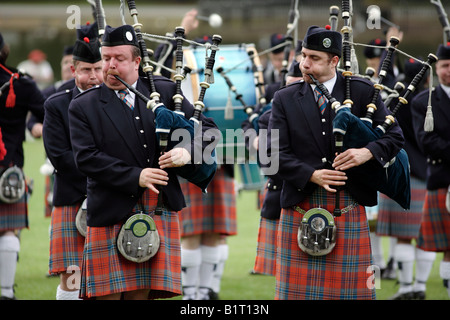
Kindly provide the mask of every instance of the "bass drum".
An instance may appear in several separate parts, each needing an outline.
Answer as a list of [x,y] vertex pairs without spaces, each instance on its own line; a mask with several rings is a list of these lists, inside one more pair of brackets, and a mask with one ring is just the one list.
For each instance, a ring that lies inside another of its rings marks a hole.
[[[240,45],[220,45],[215,57],[214,72],[214,82],[207,90],[203,101],[205,106],[203,113],[206,117],[213,118],[221,132],[222,138],[216,148],[218,163],[232,163],[239,162],[243,163],[247,156],[243,132],[241,128],[242,122],[248,118],[242,104],[228,86],[224,78],[215,70],[221,66],[240,95],[248,106],[255,106],[260,97],[257,83],[263,83],[262,67],[255,48],[253,44],[242,44]],[[200,82],[204,81],[204,72],[206,57],[204,47],[191,47],[183,49],[184,64],[191,68],[192,72],[188,74],[182,84],[183,95],[192,103],[198,100],[200,89]],[[249,56],[250,51],[254,54],[257,70],[254,74],[251,60]]]

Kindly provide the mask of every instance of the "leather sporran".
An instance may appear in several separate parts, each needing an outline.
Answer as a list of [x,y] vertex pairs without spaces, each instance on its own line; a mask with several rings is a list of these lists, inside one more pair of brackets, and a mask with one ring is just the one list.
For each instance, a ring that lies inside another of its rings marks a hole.
[[23,196],[25,192],[26,188],[26,183],[23,172],[18,166],[14,166],[8,168],[4,170],[0,177],[0,200],[5,203],[15,203],[19,201]]
[[123,224],[117,238],[117,246],[120,253],[128,260],[139,263],[147,261],[156,254],[160,246],[160,238],[153,218],[149,215],[141,212],[133,215]]
[[324,209],[320,208],[314,208],[307,211],[304,215],[300,227],[299,225],[297,241],[300,249],[306,253],[313,256],[322,256],[331,252],[335,246],[336,240],[336,227],[333,216],[331,213]]

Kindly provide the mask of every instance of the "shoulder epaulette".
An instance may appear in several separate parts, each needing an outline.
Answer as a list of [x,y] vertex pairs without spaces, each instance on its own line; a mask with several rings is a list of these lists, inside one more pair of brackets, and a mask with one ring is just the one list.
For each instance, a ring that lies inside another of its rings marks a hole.
[[52,100],[57,98],[61,96],[64,96],[72,92],[72,90],[67,89],[65,90],[59,91],[51,95],[46,99],[48,100]]
[[96,85],[96,86],[90,88],[76,95],[74,98],[78,98],[78,97],[82,96],[88,92],[93,91],[91,90],[99,89],[100,87],[100,85]]
[[352,76],[351,79],[351,81],[357,81],[365,84],[369,86],[373,86],[373,83],[369,80],[363,77],[357,76]]
[[306,82],[302,79],[301,80],[295,81],[283,86],[278,89],[279,90],[280,90],[291,87],[296,85],[300,85]]

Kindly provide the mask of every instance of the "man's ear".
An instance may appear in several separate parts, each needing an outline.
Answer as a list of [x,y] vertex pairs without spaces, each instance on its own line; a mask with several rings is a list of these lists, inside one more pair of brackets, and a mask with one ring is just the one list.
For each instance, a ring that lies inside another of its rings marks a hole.
[[332,62],[334,67],[337,67],[339,63],[339,57],[335,55],[335,56],[332,57],[331,62]]
[[141,62],[141,58],[139,55],[137,58],[136,56],[135,63],[135,70],[139,70],[140,62]]

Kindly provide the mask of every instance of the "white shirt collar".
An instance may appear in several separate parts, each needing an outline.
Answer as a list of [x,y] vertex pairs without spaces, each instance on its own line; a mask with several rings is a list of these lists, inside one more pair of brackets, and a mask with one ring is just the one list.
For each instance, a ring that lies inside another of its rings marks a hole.
[[[335,74],[336,75],[332,78],[324,82],[323,85],[325,85],[325,86],[330,94],[332,92],[337,80],[337,75]],[[315,84],[311,84],[311,87],[314,93],[314,90],[316,86]],[[326,98],[325,95],[324,97]]]
[[440,84],[442,88],[449,98],[450,98],[450,87],[448,86],[446,86],[442,84]]
[[[128,89],[126,89],[128,93],[125,98],[128,101],[134,105],[135,101],[135,93]],[[137,83],[137,81],[135,81],[131,86],[135,89],[136,89]],[[120,90],[114,90],[117,96],[120,98],[118,91]]]

